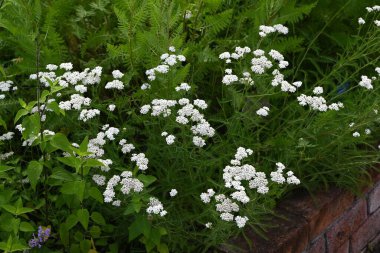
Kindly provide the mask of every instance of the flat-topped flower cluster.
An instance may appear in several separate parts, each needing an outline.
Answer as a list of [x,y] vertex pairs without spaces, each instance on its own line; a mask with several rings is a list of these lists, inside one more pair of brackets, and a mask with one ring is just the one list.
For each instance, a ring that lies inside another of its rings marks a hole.
[[[248,219],[246,216],[235,215],[234,213],[238,213],[240,209],[239,204],[244,205],[251,201],[249,195],[251,194],[251,190],[255,189],[258,194],[267,194],[269,190],[269,180],[264,172],[257,171],[255,167],[249,164],[243,163],[243,160],[247,158],[253,154],[253,150],[242,147],[239,147],[236,152],[234,159],[230,161],[230,165],[228,165],[224,168],[223,173],[224,187],[233,191],[229,195],[223,194],[216,194],[213,189],[209,189],[200,195],[202,202],[209,203],[214,199],[215,203],[216,211],[220,213],[220,218],[225,221],[231,221],[235,220],[236,224],[239,228],[244,227]],[[286,178],[284,175],[285,165],[280,162],[276,163],[277,170],[270,173],[270,180],[278,184],[292,184],[296,185],[300,184],[300,180],[296,177],[292,171],[288,170],[286,173]],[[209,227],[211,225],[207,223]]]

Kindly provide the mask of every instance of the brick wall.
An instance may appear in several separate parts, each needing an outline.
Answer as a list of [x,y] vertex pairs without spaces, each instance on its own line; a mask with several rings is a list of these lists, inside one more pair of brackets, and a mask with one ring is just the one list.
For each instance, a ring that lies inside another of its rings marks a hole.
[[364,189],[362,196],[356,198],[353,194],[337,189],[333,189],[326,193],[319,193],[312,197],[305,193],[283,201],[276,210],[277,217],[273,218],[271,223],[275,225],[267,230],[266,234],[269,240],[266,240],[256,234],[253,230],[247,229],[244,236],[250,241],[240,237],[235,238],[220,247],[221,251],[227,253],[343,253],[358,253],[365,252],[367,246],[371,247],[380,242],[380,176],[378,173],[374,178],[374,183],[372,187]]

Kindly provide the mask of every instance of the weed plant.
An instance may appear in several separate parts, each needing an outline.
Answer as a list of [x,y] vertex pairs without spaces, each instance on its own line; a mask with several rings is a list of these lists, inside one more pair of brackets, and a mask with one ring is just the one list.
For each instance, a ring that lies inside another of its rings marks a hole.
[[312,193],[335,185],[356,192],[364,185],[370,183],[369,169],[374,168],[379,160],[380,117],[379,68],[379,7],[370,1],[333,1],[294,1],[279,0],[239,1],[205,0],[195,1],[115,0],[79,1],[67,0],[45,1],[0,1],[0,113],[0,250],[11,252],[211,252],[248,226],[264,237],[273,208],[278,200],[298,189],[305,189]]

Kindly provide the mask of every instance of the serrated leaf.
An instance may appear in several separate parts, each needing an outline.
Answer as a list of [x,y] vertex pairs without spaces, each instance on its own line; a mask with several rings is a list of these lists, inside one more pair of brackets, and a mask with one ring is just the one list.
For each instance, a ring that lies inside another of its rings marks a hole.
[[72,195],[76,195],[79,199],[81,201],[83,200],[85,187],[85,181],[74,181],[70,182],[67,182],[62,185],[61,192],[65,194]]
[[68,157],[57,157],[57,161],[58,160],[64,164],[70,167],[74,168],[78,170],[80,168],[81,164],[81,159],[74,156],[70,156]]
[[65,223],[61,223],[59,228],[60,238],[61,241],[65,247],[68,247],[69,245],[69,230],[67,228]]
[[73,151],[71,143],[70,143],[65,135],[61,133],[56,133],[51,140],[51,144],[59,149],[70,153],[71,155],[73,152]]
[[77,178],[73,174],[69,172],[64,169],[60,168],[54,168],[53,171],[52,175],[49,177],[52,178],[57,179],[65,181],[75,181]]
[[129,242],[135,239],[142,234],[148,237],[150,233],[151,227],[150,223],[147,221],[146,217],[139,215],[135,220],[129,227],[128,229],[129,233]]
[[14,124],[16,124],[20,118],[28,114],[29,112],[28,110],[24,109],[20,109],[16,114],[14,121]]
[[100,203],[101,203],[105,202],[103,200],[103,196],[99,189],[95,187],[91,187],[89,190],[89,195]]
[[81,143],[79,147],[79,150],[82,152],[87,152],[88,148],[89,139],[88,136],[86,136]]
[[41,163],[37,161],[32,161],[30,162],[29,163],[26,172],[33,190],[35,190],[41,174],[43,167]]
[[52,110],[54,111],[56,115],[58,115],[62,114],[63,116],[65,115],[65,111],[61,109],[56,101],[51,101],[53,102],[48,103],[47,108]]
[[20,231],[25,232],[31,232],[35,231],[34,227],[28,222],[21,222],[20,225]]
[[23,99],[19,98],[18,97],[19,104],[20,102],[21,107],[25,108],[27,105],[25,101]]
[[90,233],[93,238],[99,238],[101,234],[101,228],[98,226],[92,226],[90,229]]
[[87,209],[79,209],[77,212],[77,216],[80,223],[81,223],[85,230],[87,230],[89,221],[89,217],[90,217],[89,213]]
[[96,159],[90,158],[89,160],[88,158],[85,162],[83,166],[86,167],[97,167],[104,166],[104,164]]
[[73,228],[79,221],[78,217],[76,215],[72,214],[70,214],[67,218],[65,222],[67,230],[69,230]]
[[98,212],[92,212],[91,217],[92,220],[96,223],[100,225],[106,225],[106,222],[103,216]]

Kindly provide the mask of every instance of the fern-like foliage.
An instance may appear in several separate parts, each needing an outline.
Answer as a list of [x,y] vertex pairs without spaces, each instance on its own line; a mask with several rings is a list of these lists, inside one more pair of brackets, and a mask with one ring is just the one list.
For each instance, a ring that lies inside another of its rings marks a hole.
[[309,15],[312,10],[316,7],[317,3],[317,1],[310,4],[298,5],[296,0],[292,0],[287,3],[283,5],[283,6],[280,10],[280,15],[275,20],[275,22],[283,24],[285,23],[294,24],[302,20],[305,16]]

